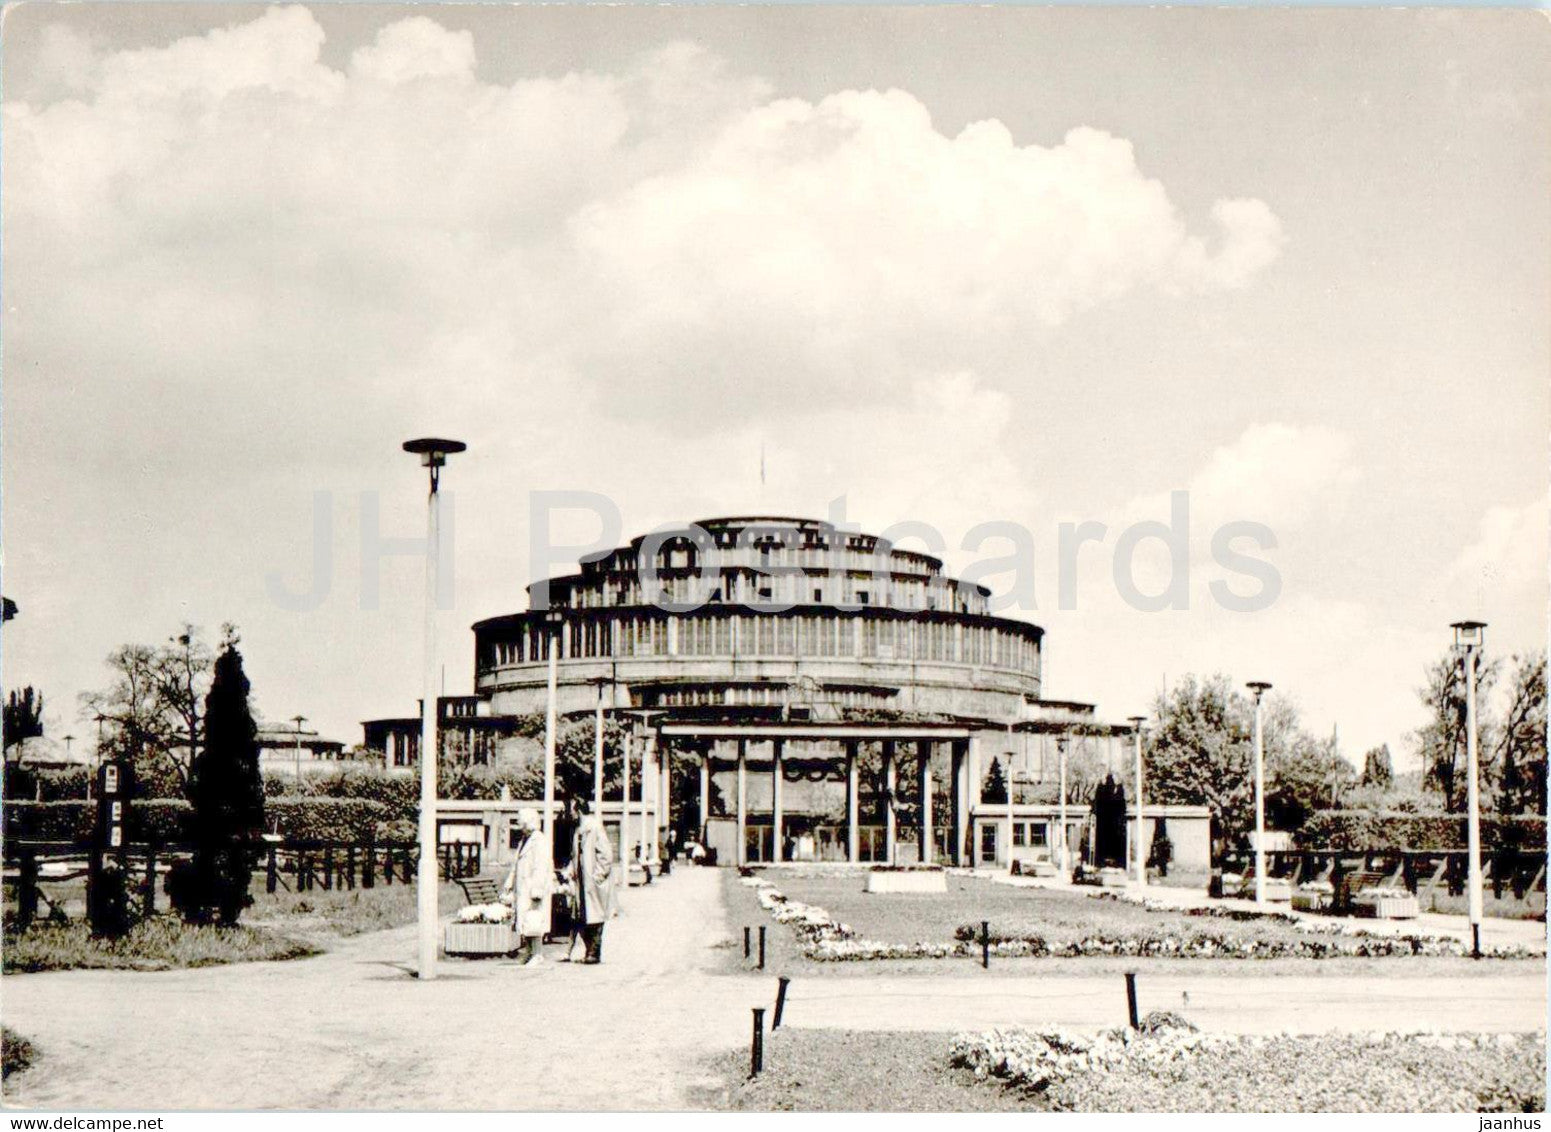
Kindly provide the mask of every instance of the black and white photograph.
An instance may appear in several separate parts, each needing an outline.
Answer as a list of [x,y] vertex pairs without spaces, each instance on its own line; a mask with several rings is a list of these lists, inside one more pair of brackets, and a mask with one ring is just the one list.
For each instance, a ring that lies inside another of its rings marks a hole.
[[1208,7],[839,4],[197,3],[16,1],[0,21],[0,585],[3,1113],[8,1128],[423,1127],[423,1112],[510,1128],[510,1114],[670,1113],[747,1125],[760,1113],[1093,1114],[1115,1126],[1145,1113],[1258,1114],[1454,1114],[1464,1132],[1541,1129],[1547,1089],[1547,651],[1551,533],[1551,13],[1532,7]]

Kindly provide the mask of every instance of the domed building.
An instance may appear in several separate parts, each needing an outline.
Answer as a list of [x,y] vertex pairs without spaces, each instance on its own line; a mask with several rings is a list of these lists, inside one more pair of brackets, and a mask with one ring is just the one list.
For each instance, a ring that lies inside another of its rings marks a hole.
[[[805,860],[981,863],[1050,860],[1062,844],[1060,814],[1067,816],[1066,845],[1084,838],[1083,810],[1060,803],[1069,746],[1087,773],[1123,772],[1129,727],[1098,722],[1091,706],[1042,698],[1042,628],[991,614],[987,588],[947,577],[939,559],[821,521],[782,517],[733,517],[653,533],[582,561],[578,573],[532,583],[528,610],[475,623],[475,695],[443,698],[441,744],[477,760],[514,721],[546,711],[552,664],[558,713],[629,717],[657,825],[705,842],[724,864]],[[389,764],[414,761],[413,720],[368,722],[367,745],[387,747]],[[1002,802],[993,813],[981,800],[985,787],[1000,784]],[[698,790],[673,789],[698,771]],[[672,798],[690,797],[674,814]]]

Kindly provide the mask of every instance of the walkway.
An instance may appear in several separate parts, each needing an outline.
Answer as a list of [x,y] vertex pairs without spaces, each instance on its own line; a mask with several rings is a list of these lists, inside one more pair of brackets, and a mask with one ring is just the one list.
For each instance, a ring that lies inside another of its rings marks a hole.
[[[316,959],[152,973],[82,971],[6,977],[0,987],[4,1022],[37,1044],[42,1060],[7,1088],[8,1105],[70,1108],[493,1109],[675,1109],[686,1105],[712,1054],[747,1043],[751,1006],[772,1003],[775,974],[717,974],[730,939],[717,869],[682,869],[662,883],[627,893],[626,914],[607,928],[604,965],[521,968],[506,961],[445,962],[436,981],[422,985],[407,972],[415,944],[411,927],[357,938]],[[1141,1009],[1182,1009],[1202,1027],[1234,1031],[1374,1029],[1543,1030],[1546,999],[1544,974],[1517,964],[1466,978],[1148,974],[1140,982]],[[795,1027],[937,1031],[1022,1024],[1117,1025],[1125,1019],[1124,982],[1119,976],[987,972],[985,978],[869,975],[794,980],[785,1024]]]

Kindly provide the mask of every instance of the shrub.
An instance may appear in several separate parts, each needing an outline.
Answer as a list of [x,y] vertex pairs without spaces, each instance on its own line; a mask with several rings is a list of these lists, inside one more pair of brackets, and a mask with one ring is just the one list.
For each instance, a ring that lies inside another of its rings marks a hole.
[[[1327,810],[1313,814],[1297,835],[1298,844],[1306,848],[1347,850],[1450,849],[1464,848],[1467,844],[1466,819],[1463,814],[1384,812],[1360,810]],[[1506,816],[1483,816],[1481,824],[1482,840],[1484,848],[1546,846],[1546,822],[1543,816]]]
[[0,1075],[7,1079],[29,1067],[35,1059],[35,1051],[30,1042],[7,1028],[0,1028],[0,1062],[4,1062]]
[[342,842],[362,842],[374,836],[380,823],[391,821],[389,808],[380,802],[365,798],[304,797],[271,798],[267,806],[267,814],[279,834],[290,838]]
[[[7,836],[13,839],[86,843],[91,837],[97,803],[80,800],[41,802],[6,800],[4,810]],[[164,844],[187,840],[190,804],[182,799],[135,800],[130,803],[127,833],[132,842],[154,840]]]

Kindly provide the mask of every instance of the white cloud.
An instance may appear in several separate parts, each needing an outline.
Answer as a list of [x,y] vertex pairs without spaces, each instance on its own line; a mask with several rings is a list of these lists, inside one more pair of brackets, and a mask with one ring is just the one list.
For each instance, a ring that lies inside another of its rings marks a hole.
[[1488,621],[1491,651],[1504,653],[1545,648],[1548,611],[1548,544],[1551,540],[1551,492],[1521,505],[1502,505],[1489,508],[1482,517],[1475,538],[1459,552],[1435,591],[1440,624],[1465,617]]
[[[294,653],[296,636],[328,643],[306,669],[273,660],[274,701],[304,701],[329,679],[341,679],[340,710],[396,710],[385,676],[407,645],[395,618],[355,608],[350,533],[340,528],[340,581],[330,604],[305,623],[266,605],[265,572],[306,575],[311,490],[334,491],[337,509],[400,470],[391,455],[409,428],[465,435],[483,455],[457,471],[465,583],[455,621],[512,608],[525,573],[526,488],[586,486],[616,495],[631,534],[657,520],[696,518],[757,497],[758,444],[768,445],[768,508],[818,515],[840,493],[864,527],[921,518],[955,540],[979,519],[1037,520],[1028,441],[1010,431],[1015,406],[1037,394],[1039,348],[1077,314],[1132,294],[1183,296],[1242,285],[1276,257],[1281,227],[1260,201],[1219,201],[1204,232],[1190,224],[1122,138],[1084,127],[1042,146],[987,120],[947,136],[910,92],[842,90],[812,101],[783,97],[692,43],[669,44],[617,69],[490,83],[479,78],[476,42],[421,15],[387,25],[338,69],[321,62],[325,33],[305,8],[290,7],[161,47],[109,52],[60,30],[28,89],[49,94],[3,105],[7,528],[38,607],[81,610],[38,636],[61,685],[94,683],[98,656],[123,639],[155,639],[185,613],[211,626],[231,617],[274,659]],[[385,608],[419,593],[408,565],[385,583]],[[125,579],[155,587],[141,602],[122,601]],[[384,531],[413,533],[414,515],[393,514]]]
[[[1211,239],[1192,233],[1161,184],[1142,173],[1129,141],[1083,127],[1053,145],[1020,144],[999,121],[978,122],[949,138],[909,92],[845,90],[814,102],[772,98],[764,81],[735,74],[694,44],[672,44],[617,74],[575,74],[496,85],[478,81],[473,38],[418,15],[386,26],[339,71],[319,62],[325,33],[305,8],[288,7],[172,45],[83,58],[79,41],[58,55],[85,98],[44,105],[6,104],[5,125],[7,268],[19,301],[36,309],[91,299],[118,356],[164,354],[170,326],[189,348],[185,365],[237,374],[257,342],[318,340],[322,352],[372,339],[396,364],[369,376],[374,389],[399,377],[439,382],[442,399],[465,413],[486,412],[492,395],[521,404],[536,363],[549,381],[587,390],[601,409],[635,417],[710,413],[723,420],[803,413],[814,398],[856,408],[937,373],[973,371],[989,386],[1015,387],[1028,379],[1009,363],[1074,314],[1141,288],[1169,294],[1238,287],[1274,259],[1282,239],[1277,219],[1261,201],[1219,200]],[[441,351],[452,338],[507,378],[467,391],[441,377]],[[86,269],[103,294],[89,297],[69,269]],[[345,363],[328,380],[355,381]]]

